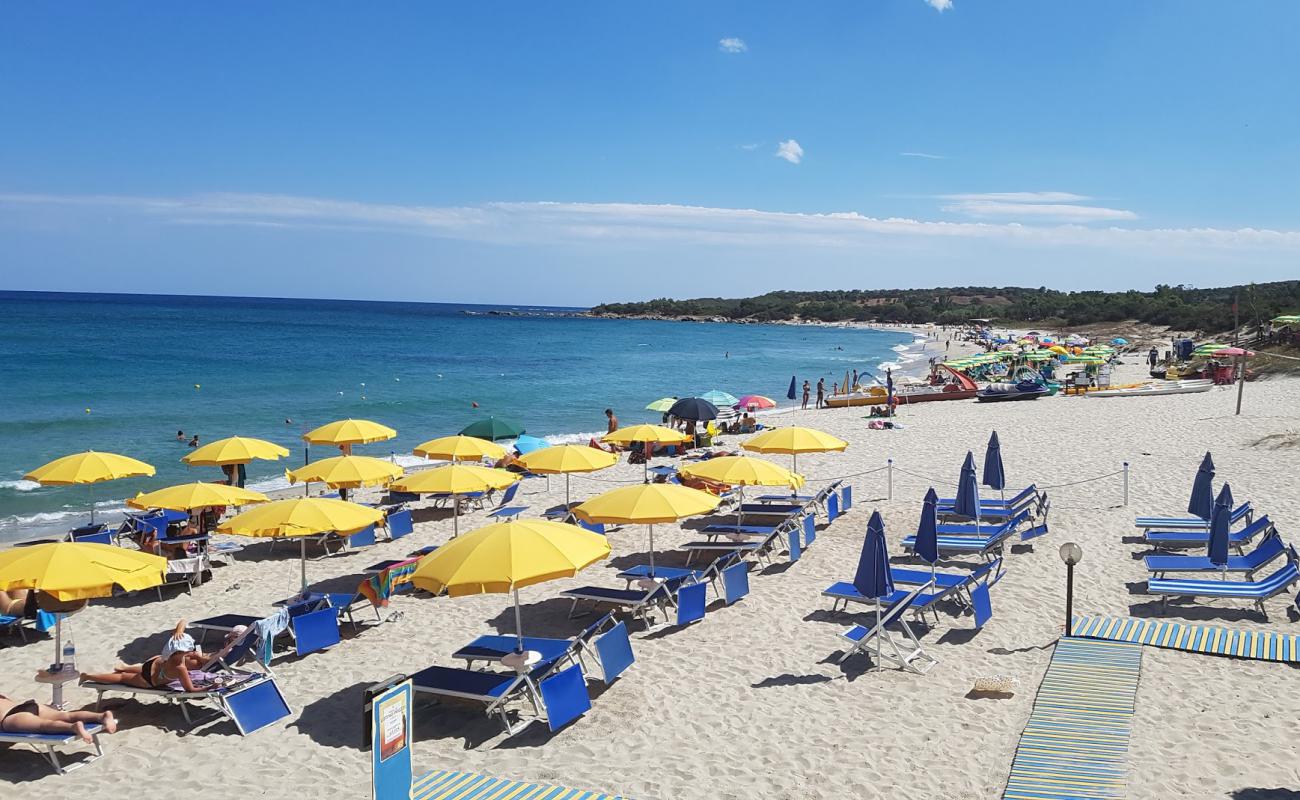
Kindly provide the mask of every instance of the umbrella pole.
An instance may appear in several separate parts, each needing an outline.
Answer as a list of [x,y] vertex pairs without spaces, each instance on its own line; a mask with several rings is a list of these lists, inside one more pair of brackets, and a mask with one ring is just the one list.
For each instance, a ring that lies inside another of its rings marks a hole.
[[306,537],[300,537],[300,554],[301,576],[301,587],[304,594],[307,590],[308,586],[306,570],[307,561],[306,550]]
[[[797,474],[797,452],[792,455],[792,472]],[[796,497],[798,491],[796,487],[792,486],[791,491],[791,496]]]
[[566,481],[566,499],[565,506],[567,512],[571,503],[570,496],[570,477],[569,473],[565,473]]
[[522,629],[520,605],[519,596],[517,587],[513,588],[515,617],[516,623],[517,652],[521,654],[525,653],[522,633]]
[[1235,415],[1240,415],[1241,411],[1243,390],[1244,390],[1244,359],[1238,356],[1237,371],[1237,375],[1238,391],[1237,395]]
[[649,533],[650,555],[650,578],[655,578],[655,552],[653,532],[653,524],[648,524]]
[[877,645],[876,662],[874,671],[878,672],[882,670],[882,666],[881,662],[882,656],[882,638],[884,631],[880,629],[881,617],[881,607],[880,598],[876,597],[876,639]]

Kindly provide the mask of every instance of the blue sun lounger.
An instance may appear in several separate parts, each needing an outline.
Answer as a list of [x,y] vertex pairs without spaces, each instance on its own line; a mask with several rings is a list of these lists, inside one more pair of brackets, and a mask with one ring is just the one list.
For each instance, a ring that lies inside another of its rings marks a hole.
[[[525,650],[538,653],[542,661],[551,662],[563,658],[581,659],[583,652],[597,635],[616,624],[612,614],[607,614],[586,628],[573,638],[562,639],[541,637],[522,637]],[[512,635],[482,635],[452,654],[452,658],[466,661],[467,668],[473,669],[475,662],[495,663],[514,652],[518,644],[518,638]]]
[[[982,517],[986,511],[990,517],[999,514],[1013,513],[1023,510],[1040,501],[1040,495],[1035,484],[1032,484],[1011,497],[1004,500],[999,498],[980,498],[980,507]],[[941,514],[951,514],[955,507],[956,498],[938,498],[936,507],[936,511]]]
[[1239,599],[1252,601],[1261,614],[1268,617],[1264,607],[1265,601],[1287,590],[1300,579],[1300,571],[1297,567],[1296,555],[1293,549],[1289,549],[1287,563],[1269,576],[1257,581],[1229,581],[1209,579],[1150,578],[1147,583],[1148,593],[1162,595],[1162,611],[1166,610],[1169,597]]
[[[1178,531],[1147,531],[1144,537],[1145,541],[1157,548],[1188,548],[1208,546],[1209,538],[1208,531],[1202,526],[1200,530],[1190,529]],[[1240,530],[1229,533],[1229,545],[1240,553],[1244,545],[1250,542],[1254,537],[1274,530],[1274,526],[1267,514],[1254,520]]]
[[[1011,537],[1011,530],[1004,533],[979,536],[967,535],[939,535],[936,539],[938,552],[942,555],[977,555],[992,563],[1001,564],[1001,558],[994,558],[993,554],[1001,552],[1007,539]],[[906,552],[913,552],[915,547],[915,536],[910,536],[903,539],[902,546]],[[994,581],[1001,577],[1001,569],[999,565],[999,572]]]
[[[913,586],[933,585],[931,589],[917,596],[911,605],[916,617],[920,621],[926,611],[933,611],[938,622],[937,602],[952,599],[964,607],[973,605],[969,597],[977,582],[983,580],[986,587],[995,582],[1001,566],[999,558],[992,562],[982,565],[970,573],[960,574],[941,572],[934,573],[932,585],[930,570],[891,567],[891,575],[896,585]],[[832,611],[846,611],[849,602],[872,604],[873,600],[863,597],[851,582],[837,582],[823,591],[822,595],[832,599]]]
[[689,552],[687,564],[699,553],[725,554],[731,552],[742,554],[752,553],[761,560],[770,555],[782,541],[783,532],[793,530],[795,525],[793,519],[774,530],[761,540],[749,539],[740,541],[727,538],[721,538],[700,542],[689,542],[681,548]]
[[608,587],[586,586],[562,592],[560,596],[573,600],[568,617],[575,617],[579,603],[590,603],[594,606],[611,605],[615,611],[628,614],[640,620],[649,628],[654,624],[653,613],[658,610],[665,610],[675,606],[675,591],[687,581],[682,578],[673,578],[644,589],[634,589],[622,590]]
[[[1157,529],[1170,530],[1205,530],[1208,526],[1208,521],[1195,517],[1138,517],[1135,522],[1135,527],[1148,531]],[[1251,504],[1248,500],[1233,510],[1230,516],[1230,524],[1235,524],[1244,519],[1249,523],[1253,517],[1253,510]]]
[[[655,566],[653,576],[660,579],[681,579],[694,583],[709,583],[714,586],[716,594],[716,581],[726,567],[739,562],[739,553],[732,551],[721,556],[704,569],[698,570],[687,567],[672,567],[660,565]],[[620,571],[616,576],[628,582],[626,588],[631,589],[632,582],[652,577],[649,565],[637,565]]]
[[1151,555],[1144,558],[1146,568],[1155,578],[1162,578],[1167,573],[1203,572],[1208,573],[1220,573],[1224,572],[1245,573],[1246,580],[1252,580],[1254,573],[1287,552],[1279,534],[1271,532],[1265,536],[1250,554],[1228,557],[1226,566],[1213,564],[1208,556],[1182,555]]
[[[895,664],[901,668],[919,674],[925,674],[939,662],[924,651],[904,616],[918,598],[933,587],[929,583],[915,588],[909,592],[894,592],[877,623],[873,620],[871,628],[855,625],[840,635],[850,644],[835,662],[841,663],[854,654],[860,652],[874,654],[872,647],[877,638],[881,639],[881,659]],[[888,631],[888,626],[895,623],[899,625],[911,646],[905,652]],[[883,665],[877,664],[877,670]]]
[[1013,533],[1020,525],[1028,520],[1030,514],[1026,511],[1022,511],[1009,518],[996,524],[954,523],[939,523],[936,527],[937,533],[941,536],[1004,536]]
[[766,537],[778,529],[780,525],[752,525],[723,523],[724,524],[710,524],[700,530],[710,539],[725,535],[752,536],[757,537]]
[[65,765],[59,760],[59,748],[75,747],[82,744],[81,738],[74,734],[45,734],[0,732],[0,744],[23,744],[31,746],[52,766],[56,773],[62,775],[95,761],[104,756],[99,737],[103,730],[102,725],[92,724],[85,727],[92,740],[90,744],[91,752],[84,758],[72,763]]

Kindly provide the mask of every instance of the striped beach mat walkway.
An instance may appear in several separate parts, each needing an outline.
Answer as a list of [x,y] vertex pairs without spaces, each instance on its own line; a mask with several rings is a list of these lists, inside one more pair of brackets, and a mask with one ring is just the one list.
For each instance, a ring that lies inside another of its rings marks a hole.
[[451,771],[432,771],[414,780],[411,794],[412,800],[625,800],[605,793],[525,783],[503,779],[491,778],[470,773]]
[[1300,636],[1273,632],[1241,630],[1147,619],[1074,616],[1072,630],[1074,636],[1132,643],[1193,652],[1290,663],[1300,662]]
[[1135,696],[1140,672],[1142,647],[1134,644],[1070,637],[1059,640],[1037,695],[1032,712],[1017,749],[1004,797],[1010,800],[1054,800],[1068,798],[1112,798],[1125,797],[1128,747]]

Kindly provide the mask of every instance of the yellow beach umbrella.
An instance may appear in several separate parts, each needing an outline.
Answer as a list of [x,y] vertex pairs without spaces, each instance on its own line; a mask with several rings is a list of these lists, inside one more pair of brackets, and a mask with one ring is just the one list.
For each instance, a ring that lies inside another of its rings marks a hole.
[[234,436],[212,442],[196,449],[180,460],[191,466],[222,466],[234,464],[246,464],[256,459],[265,460],[276,460],[289,455],[289,450],[277,444],[260,439]]
[[[155,587],[163,582],[168,560],[159,556],[109,545],[86,543],[58,542],[0,550],[0,590],[28,589],[46,593],[60,601],[72,601],[111,596],[115,586],[130,591]],[[55,638],[55,664],[62,658],[61,629],[63,613],[56,615]],[[62,700],[62,684],[55,683],[52,700],[57,706]]]
[[[623,428],[620,428],[602,437],[601,441],[627,447],[637,443],[654,444],[682,444],[689,438],[681,432],[666,427],[646,424],[639,424]],[[646,483],[648,481],[649,451],[643,466]]]
[[610,490],[575,507],[574,512],[579,518],[591,523],[628,524],[647,524],[649,533],[651,577],[654,573],[654,549],[653,528],[655,524],[674,522],[684,518],[710,512],[716,509],[720,501],[718,497],[705,492],[674,484],[645,484]]
[[608,468],[618,462],[618,455],[588,446],[570,444],[545,448],[528,453],[519,459],[519,463],[531,472],[541,474],[566,474],[566,508],[570,502],[569,474],[574,473],[586,473]]
[[[155,474],[155,468],[150,464],[122,455],[105,452],[88,451],[62,457],[35,469],[23,476],[27,480],[34,481],[46,486],[89,484],[130,477],[151,476]],[[92,501],[90,511],[91,524],[94,522],[94,505]]]
[[797,471],[797,456],[801,453],[828,452],[842,452],[849,446],[846,441],[817,429],[795,426],[789,426],[765,431],[754,436],[742,443],[741,447],[746,450],[766,454],[788,454],[792,456],[792,471]]
[[477,494],[504,488],[520,479],[521,475],[500,469],[460,464],[451,464],[409,475],[392,484],[390,488],[396,491],[449,496],[453,498],[453,535],[458,537],[459,496]]
[[302,438],[312,444],[347,445],[369,443],[395,438],[397,434],[395,430],[379,423],[368,420],[345,419],[326,424],[304,434]]
[[285,474],[291,484],[302,482],[319,482],[336,489],[352,489],[367,486],[383,485],[405,474],[404,469],[390,461],[373,457],[345,455],[318,460],[293,470],[286,470]]
[[266,502],[270,499],[259,492],[219,483],[196,482],[173,486],[138,495],[127,500],[128,505],[138,509],[159,508],[180,511],[188,511],[198,508],[232,505],[237,506]]
[[722,456],[687,466],[680,470],[682,475],[734,486],[788,486],[793,489],[797,489],[804,484],[804,477],[767,460],[748,456]]
[[416,586],[436,595],[445,590],[452,597],[488,593],[512,593],[515,607],[517,649],[515,657],[505,662],[512,666],[520,666],[536,659],[534,655],[525,653],[519,602],[519,589],[551,580],[573,576],[586,567],[608,557],[611,547],[605,537],[573,525],[541,520],[499,522],[473,531],[462,538],[444,545],[421,560],[411,579]]
[[477,461],[488,457],[494,461],[505,457],[505,448],[490,441],[474,437],[460,435],[452,435],[431,440],[416,446],[413,451],[415,455],[435,460],[460,461]]
[[[352,533],[379,522],[384,518],[383,512],[373,508],[340,500],[321,498],[295,498],[266,503],[237,515],[218,526],[218,532],[250,537],[304,537],[329,532]],[[307,589],[306,568],[306,540],[300,540],[302,588]]]

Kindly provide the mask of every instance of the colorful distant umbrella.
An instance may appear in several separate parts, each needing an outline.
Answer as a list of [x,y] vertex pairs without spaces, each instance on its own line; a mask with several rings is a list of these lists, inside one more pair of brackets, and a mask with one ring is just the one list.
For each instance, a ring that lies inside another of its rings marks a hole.
[[980,503],[974,465],[973,454],[969,450],[961,468],[954,505],[954,515],[973,519],[978,526],[980,514]]
[[259,492],[219,483],[196,482],[173,486],[138,495],[127,500],[127,505],[140,509],[158,508],[179,511],[189,511],[199,508],[218,506],[240,506],[249,504],[267,502],[270,498]]
[[413,454],[434,460],[459,461],[479,461],[485,458],[497,460],[505,456],[505,449],[491,441],[474,436],[464,435],[456,435],[437,438],[420,444],[413,448]]
[[483,439],[491,441],[516,438],[526,432],[523,426],[513,421],[490,416],[484,419],[473,422],[460,431],[461,435]]
[[674,397],[664,397],[652,402],[645,407],[646,410],[662,413],[667,413],[678,398]]
[[740,397],[734,404],[736,408],[750,410],[772,409],[776,407],[776,402],[770,398],[760,395],[750,394]]
[[180,460],[191,466],[224,466],[234,464],[247,464],[256,459],[265,460],[276,460],[289,455],[289,450],[277,444],[260,439],[235,436],[218,440],[197,448]]
[[996,431],[992,431],[987,447],[982,478],[982,485],[1001,491],[1005,489],[1006,482],[1004,466],[1001,455],[999,438]]
[[738,404],[738,398],[731,394],[723,391],[714,389],[699,396],[718,407],[728,407]]
[[513,446],[517,453],[524,455],[551,446],[549,442],[541,438],[525,434],[516,439]]
[[584,445],[567,444],[538,450],[519,458],[519,464],[531,472],[541,474],[565,474],[565,504],[567,508],[570,503],[570,474],[592,472],[610,467],[618,462],[618,455]]
[[[24,475],[23,479],[37,482],[44,486],[55,486],[89,484],[130,477],[151,476],[155,474],[155,468],[150,464],[122,455],[106,452],[86,451],[65,456],[41,466]],[[92,501],[90,511],[90,521],[94,523],[94,505]]]
[[1213,494],[1212,483],[1215,473],[1215,469],[1211,454],[1207,451],[1197,471],[1187,511],[1197,517],[1210,522],[1213,510]]
[[1224,347],[1215,351],[1211,355],[1216,358],[1239,357],[1255,357],[1256,352],[1237,347]]
[[[876,601],[876,622],[879,627],[882,611],[881,599],[894,593],[894,587],[882,519],[878,511],[873,511],[868,523],[866,535],[855,575],[852,584],[862,596]],[[882,668],[881,645],[881,636],[877,636],[877,649],[874,669],[878,671]]]
[[1111,345],[1122,346],[1129,344],[1128,340],[1122,337],[1116,337],[1111,340]]
[[334,532],[345,534],[357,532],[384,519],[384,513],[380,510],[341,500],[322,498],[295,498],[266,503],[232,517],[217,527],[220,533],[261,538],[300,537],[301,585],[304,590],[308,587],[306,572],[306,537],[323,533]]
[[397,431],[374,421],[362,419],[345,419],[325,424],[303,435],[303,439],[311,444],[317,444],[341,446],[369,443],[388,440],[396,437]]
[[319,482],[336,489],[354,489],[366,486],[384,485],[405,474],[403,468],[387,460],[365,456],[343,455],[319,460],[285,473],[291,484],[302,482]]
[[706,421],[716,419],[718,415],[718,407],[706,399],[695,397],[681,399],[675,402],[669,411],[672,416],[683,420]]
[[521,478],[519,474],[500,469],[455,463],[408,475],[390,485],[394,491],[442,495],[452,498],[453,516],[453,537],[458,536],[459,506],[459,496],[476,495],[493,490],[503,489]]
[[653,534],[654,524],[675,522],[684,518],[710,512],[716,509],[720,501],[718,497],[705,492],[675,484],[646,484],[637,486],[621,487],[608,491],[573,508],[576,517],[591,523],[612,524],[644,524],[648,526],[650,558],[650,578],[654,576],[655,551]]
[[518,520],[488,525],[442,546],[421,560],[410,580],[415,586],[436,595],[445,590],[452,597],[489,593],[509,593],[513,595],[516,627],[516,647],[514,660],[504,662],[519,669],[538,657],[525,652],[518,589],[544,582],[573,576],[590,565],[608,557],[610,546],[607,538],[574,525],[540,520]]
[[1209,342],[1211,343],[1204,343],[1195,347],[1190,354],[1194,357],[1203,358],[1210,357],[1215,352],[1229,346],[1221,343]]

